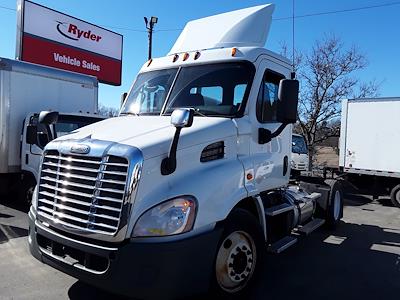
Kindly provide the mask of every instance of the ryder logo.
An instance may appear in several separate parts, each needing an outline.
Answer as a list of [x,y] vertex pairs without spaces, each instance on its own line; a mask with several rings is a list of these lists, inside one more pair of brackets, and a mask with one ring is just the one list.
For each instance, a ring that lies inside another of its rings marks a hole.
[[61,21],[55,21],[58,23],[56,27],[57,31],[63,36],[69,39],[77,41],[81,39],[82,38],[90,40],[95,42],[99,42],[102,37],[91,32],[90,30],[86,31],[79,29],[78,26],[71,23],[59,22]]

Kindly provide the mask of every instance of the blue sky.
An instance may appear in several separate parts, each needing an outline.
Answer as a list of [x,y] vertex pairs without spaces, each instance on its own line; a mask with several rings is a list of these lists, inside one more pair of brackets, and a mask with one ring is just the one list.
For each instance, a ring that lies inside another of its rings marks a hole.
[[[159,0],[141,1],[115,0],[111,1],[101,0],[36,0],[35,2],[118,32],[124,35],[122,85],[117,87],[100,84],[99,101],[106,106],[118,107],[121,93],[128,90],[141,66],[147,59],[147,35],[142,17],[155,15],[159,19],[153,41],[153,56],[163,56],[168,52],[187,21],[232,10],[266,3],[270,1],[246,0],[235,1],[229,0],[204,0],[200,1],[188,0],[184,1],[176,0],[163,1]],[[308,50],[315,40],[332,33],[341,38],[346,46],[356,45],[369,61],[368,67],[355,75],[366,81],[374,79],[382,83],[380,89],[381,96],[400,96],[400,77],[398,73],[400,69],[400,37],[399,32],[400,0],[398,5],[340,13],[300,18],[296,19],[296,48],[301,51]],[[338,0],[334,1],[316,0],[295,0],[295,14],[300,15],[378,5],[396,2],[388,0]],[[16,12],[1,7],[15,8],[16,0],[0,0],[0,57],[15,58]],[[277,20],[273,22],[266,46],[269,50],[278,51],[283,41],[291,46],[291,20]],[[289,17],[292,13],[292,0],[276,0],[274,18]]]

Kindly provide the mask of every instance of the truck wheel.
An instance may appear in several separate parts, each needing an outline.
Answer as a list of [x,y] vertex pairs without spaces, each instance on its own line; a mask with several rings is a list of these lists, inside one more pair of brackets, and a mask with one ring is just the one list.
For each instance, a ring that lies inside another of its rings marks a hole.
[[30,207],[32,199],[33,193],[36,183],[34,179],[29,176],[25,176],[22,181],[20,186],[18,190],[18,199],[21,204],[26,205]]
[[265,251],[265,246],[264,235],[261,227],[256,218],[249,212],[243,209],[235,209],[230,215],[226,221],[224,231],[220,240],[216,256],[214,272],[214,280],[213,284],[214,292],[219,295],[227,298],[240,297],[247,289],[256,276],[258,269],[262,268]]
[[395,206],[400,208],[400,184],[396,186],[391,190],[391,192],[390,197],[393,204]]
[[329,197],[330,197],[325,219],[327,224],[329,228],[334,229],[338,224],[343,215],[343,193],[341,187],[340,182],[336,180],[326,180],[325,183],[329,185],[330,185],[331,189]]

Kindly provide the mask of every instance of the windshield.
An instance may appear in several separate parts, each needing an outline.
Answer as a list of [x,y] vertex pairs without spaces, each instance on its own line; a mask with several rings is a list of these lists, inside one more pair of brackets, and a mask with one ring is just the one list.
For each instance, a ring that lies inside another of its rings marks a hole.
[[121,111],[121,114],[156,115],[165,114],[170,114],[174,109],[183,107],[190,108],[194,108],[200,115],[213,116],[224,116],[231,117],[236,116],[238,112],[243,110],[249,91],[254,74],[254,68],[250,63],[237,62],[233,63],[227,63],[200,65],[182,67],[179,69],[168,69],[155,71],[139,74]]
[[304,138],[301,136],[292,136],[292,152],[295,153],[302,154],[306,154],[308,153],[306,144],[305,143]]
[[57,136],[58,137],[64,136],[72,131],[88,125],[99,121],[104,120],[104,118],[89,117],[83,116],[85,117],[72,116],[64,115],[60,115],[58,120],[56,124],[54,125]]

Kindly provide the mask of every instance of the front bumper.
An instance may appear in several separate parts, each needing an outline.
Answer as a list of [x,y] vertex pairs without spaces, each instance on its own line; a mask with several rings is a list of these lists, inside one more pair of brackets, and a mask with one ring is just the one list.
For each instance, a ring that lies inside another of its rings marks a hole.
[[160,298],[165,299],[174,299],[205,292],[209,287],[218,242],[222,233],[222,228],[217,227],[212,231],[195,236],[171,241],[165,241],[161,238],[149,238],[138,241],[128,241],[116,245],[112,247],[95,245],[76,240],[44,227],[37,223],[31,211],[29,217],[30,228],[29,233],[29,245],[32,255],[41,261],[78,279],[105,290],[127,296],[146,299]]

